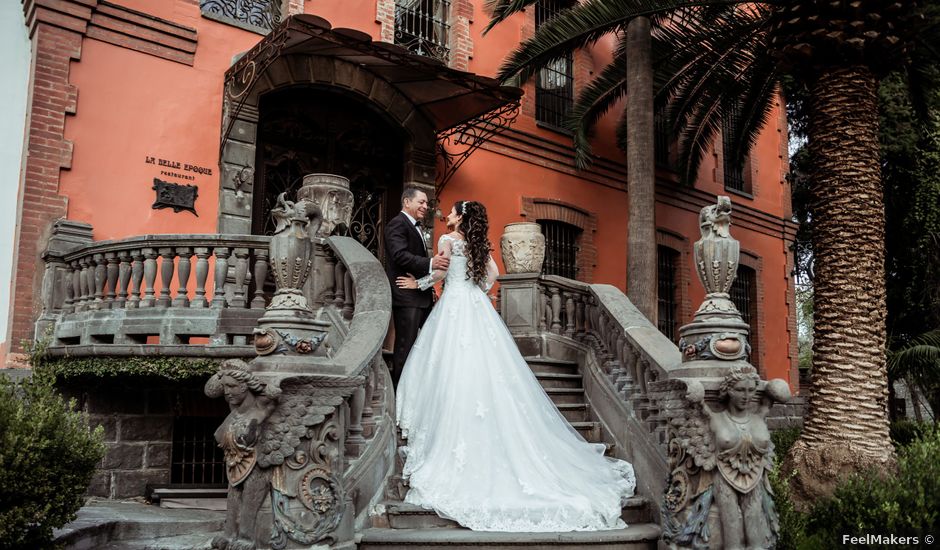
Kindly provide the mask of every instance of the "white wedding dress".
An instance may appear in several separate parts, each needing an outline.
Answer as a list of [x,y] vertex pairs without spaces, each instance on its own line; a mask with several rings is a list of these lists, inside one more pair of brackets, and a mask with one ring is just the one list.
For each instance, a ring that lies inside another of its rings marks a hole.
[[401,448],[405,461],[403,474],[410,488],[404,501],[430,509],[475,531],[552,532],[625,528],[621,515],[622,500],[634,494],[635,478],[631,464],[604,457],[605,445],[586,442],[559,412],[525,362],[503,322],[483,290],[467,278],[463,241],[444,235],[438,248],[452,251],[444,292],[427,320],[407,360],[398,388],[397,419],[408,445]]

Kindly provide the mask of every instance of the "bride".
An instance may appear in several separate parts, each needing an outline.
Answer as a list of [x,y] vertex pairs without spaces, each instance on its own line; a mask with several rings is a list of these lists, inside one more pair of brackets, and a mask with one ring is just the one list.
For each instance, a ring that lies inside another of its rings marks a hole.
[[[458,201],[446,220],[457,229],[439,238],[439,253],[450,258],[443,295],[430,314],[406,362],[397,395],[397,419],[408,445],[401,449],[405,459],[403,474],[411,486],[404,501],[428,508],[473,530],[525,532],[617,529],[626,527],[620,518],[622,500],[633,495],[636,482],[631,464],[604,457],[605,445],[586,442],[563,417],[542,388],[518,350],[513,339],[485,293],[491,288],[499,272],[490,254],[486,208],[478,202]],[[412,276],[397,279],[398,287],[426,289],[446,276],[441,270],[416,281]]]

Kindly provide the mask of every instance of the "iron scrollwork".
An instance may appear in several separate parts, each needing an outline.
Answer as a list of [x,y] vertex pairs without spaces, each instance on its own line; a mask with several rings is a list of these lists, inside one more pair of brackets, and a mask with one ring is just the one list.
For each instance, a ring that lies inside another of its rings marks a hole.
[[487,113],[438,134],[438,154],[442,157],[443,167],[437,185],[438,196],[452,176],[474,151],[493,136],[511,126],[518,116],[520,103],[517,99]]
[[222,16],[240,22],[264,29],[272,29],[281,22],[281,3],[277,0],[200,0],[200,6],[201,12]]

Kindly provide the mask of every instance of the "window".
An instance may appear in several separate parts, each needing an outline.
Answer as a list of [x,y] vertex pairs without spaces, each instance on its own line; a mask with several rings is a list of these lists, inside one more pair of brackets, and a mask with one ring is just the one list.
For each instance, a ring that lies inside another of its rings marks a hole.
[[450,54],[448,37],[450,28],[448,17],[450,6],[450,0],[396,0],[395,19],[395,44],[402,46],[416,54],[434,58],[448,64]]
[[757,284],[756,271],[750,267],[739,265],[736,278],[730,290],[730,298],[741,314],[743,321],[751,326],[749,340],[752,347],[751,363],[756,366],[758,357],[756,352],[758,343],[757,306]]
[[214,433],[225,418],[197,416],[183,416],[175,418],[173,430],[171,471],[171,484],[207,486],[205,485],[225,486],[226,482],[223,452],[215,440]]
[[281,0],[200,0],[200,10],[205,17],[257,31],[269,31],[282,22]]
[[[573,105],[573,56],[568,56],[554,60],[538,74],[536,85],[536,121],[559,128],[563,128],[565,120]],[[568,2],[561,0],[539,0],[536,5],[535,17],[536,21],[536,29],[556,16],[562,11],[568,7]]]
[[657,246],[658,306],[658,329],[672,341],[676,342],[678,314],[678,298],[677,269],[679,262],[680,253],[666,246]]
[[731,112],[722,120],[722,140],[724,179],[725,188],[746,193],[752,192],[746,181],[743,163],[735,163],[730,155],[731,145],[735,133],[738,129],[739,121],[739,115],[735,112]]
[[537,220],[545,237],[545,257],[542,270],[543,274],[560,276],[576,280],[578,272],[577,262],[578,250],[577,242],[581,234],[582,230],[576,226],[564,222],[552,220]]

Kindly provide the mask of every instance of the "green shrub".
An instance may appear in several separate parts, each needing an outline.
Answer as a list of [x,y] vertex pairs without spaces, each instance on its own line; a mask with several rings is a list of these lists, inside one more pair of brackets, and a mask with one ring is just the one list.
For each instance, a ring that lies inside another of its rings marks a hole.
[[103,433],[101,428],[90,430],[83,414],[73,410],[74,402],[66,402],[54,391],[52,377],[38,375],[17,384],[0,375],[0,549],[33,549],[46,547],[54,529],[74,519],[97,464],[104,455]]
[[923,422],[919,422],[907,419],[893,421],[890,426],[890,436],[892,440],[897,448],[905,447],[932,431],[933,427],[933,423]]
[[771,434],[771,439],[774,445],[775,463],[779,465],[782,461],[801,433],[801,427],[793,427],[774,431]]
[[[819,547],[841,547],[843,535],[858,536],[869,534],[894,534],[900,536],[910,536],[937,535],[940,524],[940,430],[933,429],[899,451],[897,476],[890,476],[878,471],[854,476],[839,485],[831,498],[816,503],[810,514],[806,532],[816,540]],[[872,548],[887,547],[874,544]]]

